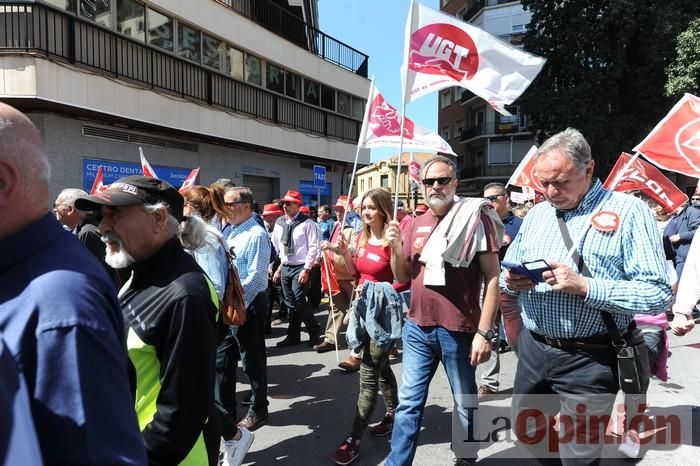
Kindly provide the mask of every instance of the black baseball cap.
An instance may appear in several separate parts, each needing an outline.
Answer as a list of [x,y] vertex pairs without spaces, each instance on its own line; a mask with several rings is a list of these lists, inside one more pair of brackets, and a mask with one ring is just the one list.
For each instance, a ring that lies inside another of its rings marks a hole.
[[162,202],[168,205],[170,213],[179,221],[183,220],[184,199],[177,189],[165,181],[150,177],[137,175],[122,178],[111,184],[104,192],[76,199],[75,204],[76,208],[86,211],[98,210],[103,206],[126,206],[142,204],[153,204]]

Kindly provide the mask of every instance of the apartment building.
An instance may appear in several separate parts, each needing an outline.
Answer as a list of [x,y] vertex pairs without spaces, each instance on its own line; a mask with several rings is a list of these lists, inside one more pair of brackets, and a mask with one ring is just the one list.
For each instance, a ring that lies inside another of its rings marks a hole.
[[[90,187],[99,166],[103,167],[106,184],[124,175],[140,173],[138,149],[142,149],[159,176],[178,186],[193,167],[201,167],[199,182],[205,185],[219,178],[230,178],[237,184],[251,187],[261,204],[291,189],[300,190],[310,204],[316,204],[316,190],[313,186],[313,164],[326,166],[327,187],[321,194],[321,203],[330,203],[345,189],[354,158],[368,89],[368,56],[318,30],[317,0],[47,0],[43,1],[0,1],[0,99],[27,113],[42,133],[52,165],[52,196],[65,187]],[[369,151],[361,151],[359,163],[369,163]]]

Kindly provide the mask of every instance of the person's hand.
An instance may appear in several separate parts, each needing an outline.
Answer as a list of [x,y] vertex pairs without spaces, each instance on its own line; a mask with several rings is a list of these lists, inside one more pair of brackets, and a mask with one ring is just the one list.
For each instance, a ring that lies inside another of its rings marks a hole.
[[320,248],[324,251],[330,250],[333,251],[333,244],[328,241],[325,240],[320,242]]
[[507,288],[513,291],[523,291],[531,289],[535,287],[536,283],[526,276],[518,274],[511,272],[508,268],[504,272],[504,277],[506,284]]
[[553,290],[562,292],[568,294],[582,296],[586,296],[588,291],[588,283],[585,277],[577,273],[568,265],[548,260],[547,262],[551,269],[543,272],[542,276],[546,283],[551,286]]
[[692,316],[688,316],[684,314],[680,313],[675,313],[674,318],[671,325],[673,334],[679,336],[683,336],[690,332],[695,327],[695,322]]
[[281,275],[280,268],[277,269],[273,275],[272,280],[275,285],[279,285],[281,282]]
[[388,226],[385,231],[385,238],[386,240],[393,250],[402,249],[402,233],[400,228],[399,221],[393,220],[389,222]]
[[298,281],[300,285],[305,285],[308,281],[310,277],[310,271],[306,269],[304,269],[299,273],[298,277]]
[[346,239],[343,235],[339,235],[339,236],[335,245],[335,251],[337,254],[344,255],[348,250],[348,243]]
[[476,333],[473,338],[471,347],[470,362],[472,366],[476,366],[487,361],[490,357],[491,349],[492,349],[491,342],[487,340],[480,334]]
[[669,240],[672,242],[670,243],[675,243],[679,242],[681,238],[679,234],[674,234],[669,237]]

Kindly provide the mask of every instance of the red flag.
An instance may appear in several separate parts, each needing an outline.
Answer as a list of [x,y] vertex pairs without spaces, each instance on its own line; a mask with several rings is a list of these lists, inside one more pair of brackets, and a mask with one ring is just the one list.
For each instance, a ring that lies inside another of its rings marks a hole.
[[103,185],[103,165],[99,165],[97,173],[89,194],[91,195],[101,193],[107,190],[110,185]]
[[322,260],[321,271],[321,280],[322,292],[328,293],[329,295],[334,296],[340,293],[341,289],[336,277],[333,261],[331,257],[331,253],[325,252]]
[[[399,111],[387,102],[374,84],[372,83],[368,97],[368,110],[362,126],[361,134],[358,144],[361,148],[394,147],[401,148],[401,124],[403,117]],[[444,152],[456,156],[449,144],[436,133],[416,125],[410,118],[405,118],[404,128],[403,148],[407,150]]]
[[142,168],[143,175],[146,176],[154,178],[159,179],[154,170],[146,159],[144,155],[141,147],[139,147],[139,150]]
[[413,154],[411,151],[410,156],[410,161],[408,167],[408,172],[410,180],[414,182],[416,185],[420,186],[421,184],[420,174],[421,164],[413,158]]
[[[639,190],[659,203],[671,214],[688,200],[688,196],[677,187],[655,167],[639,158],[638,158],[620,174],[620,179],[614,191],[624,192],[635,190]],[[609,189],[618,174],[626,165],[633,156],[623,152],[614,166],[603,186]]]
[[195,181],[198,175],[200,168],[198,167],[195,169],[193,169],[183,182],[182,186],[179,189],[180,194],[195,184]]
[[641,143],[636,146],[633,150],[641,153],[650,161],[660,168],[700,178],[700,98],[690,94],[685,94],[671,110]]
[[537,147],[533,145],[518,166],[506,185],[513,185],[525,188],[529,187],[542,194],[545,191],[543,187],[534,176],[533,171],[535,164],[534,156],[537,151]]
[[543,58],[522,51],[484,31],[444,13],[433,10],[423,5],[411,2],[405,35],[404,63],[401,67],[404,102],[411,102],[424,95],[448,87],[459,86],[467,89],[485,100],[500,113],[510,115],[503,107],[517,99],[537,76],[545,62]]

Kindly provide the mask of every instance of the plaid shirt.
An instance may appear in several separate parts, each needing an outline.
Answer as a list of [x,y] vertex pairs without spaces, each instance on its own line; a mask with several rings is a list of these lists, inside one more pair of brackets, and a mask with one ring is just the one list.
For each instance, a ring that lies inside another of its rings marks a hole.
[[268,288],[268,269],[271,245],[267,231],[257,222],[254,215],[247,220],[236,226],[232,225],[226,240],[229,247],[233,249],[234,261],[240,277],[242,287],[245,306],[249,307],[257,295]]
[[[519,293],[506,289],[503,273],[501,277],[501,287],[509,294],[518,295],[525,327],[540,334],[555,338],[580,338],[608,332],[598,310],[611,311],[619,329],[626,329],[636,313],[655,314],[663,311],[671,301],[672,295],[666,272],[662,244],[650,209],[641,201],[629,195],[609,192],[603,188],[597,178],[576,209],[564,213],[564,219],[577,249],[594,278],[587,278],[588,294],[584,298],[555,291],[545,283],[540,283],[533,289]],[[504,260],[517,263],[542,259],[564,263],[578,270],[572,259],[566,258],[567,252],[557,221],[555,208],[547,202],[542,202],[529,211],[516,237],[507,252]],[[616,213],[620,219],[620,226],[614,232],[602,232],[590,226],[592,215],[602,210]],[[602,200],[603,209],[596,209]]]

